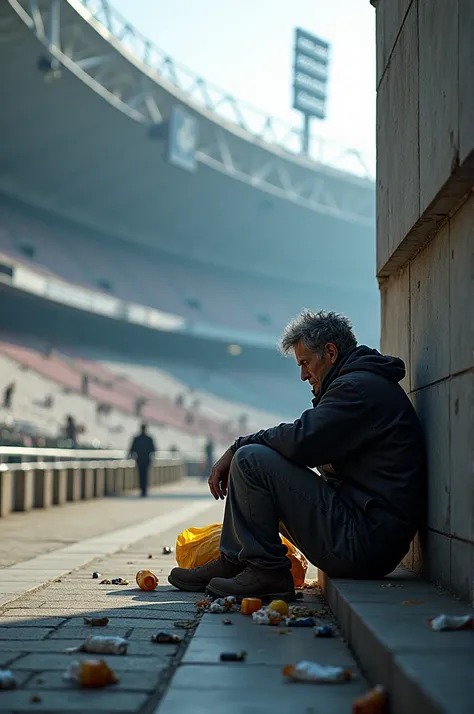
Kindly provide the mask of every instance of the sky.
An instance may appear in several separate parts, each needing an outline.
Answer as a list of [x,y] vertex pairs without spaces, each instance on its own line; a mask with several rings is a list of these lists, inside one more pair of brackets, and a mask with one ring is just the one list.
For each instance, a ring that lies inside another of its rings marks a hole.
[[294,126],[302,126],[302,116],[291,108],[292,94],[291,90],[292,58],[295,28],[300,27],[328,41],[331,47],[329,90],[327,117],[324,121],[313,120],[312,133],[323,137],[330,142],[332,151],[338,146],[359,150],[373,167],[375,152],[375,10],[368,0],[240,0],[231,3],[227,0],[111,0],[110,4],[141,32],[178,62],[189,67],[206,80],[226,90],[234,96]]

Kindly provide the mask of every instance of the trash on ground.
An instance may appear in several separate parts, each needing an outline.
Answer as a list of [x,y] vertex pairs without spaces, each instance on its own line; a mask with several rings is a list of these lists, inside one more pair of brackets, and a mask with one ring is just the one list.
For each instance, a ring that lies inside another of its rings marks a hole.
[[303,600],[304,598],[304,593],[301,591],[297,591],[295,595],[297,601],[298,600]]
[[89,626],[96,627],[103,627],[107,625],[109,621],[109,617],[94,618],[90,618],[84,617],[84,624]]
[[30,699],[30,702],[33,703],[40,703],[42,700],[40,696],[38,695],[32,695]]
[[12,671],[8,670],[0,670],[0,690],[6,690],[13,689],[17,687],[17,681]]
[[152,554],[148,554],[148,559],[152,559],[153,557],[153,555]]
[[428,621],[432,630],[439,631],[449,631],[469,629],[474,629],[474,619],[471,615],[461,616],[455,616],[442,614]]
[[387,699],[387,695],[385,689],[380,685],[378,685],[370,690],[364,695],[353,701],[352,708],[352,714],[382,714],[386,711]]
[[402,605],[419,605],[424,604],[424,601],[416,600],[404,600],[406,601],[402,601]]
[[262,600],[258,598],[244,598],[241,603],[241,613],[244,615],[249,615],[249,616],[258,611],[262,608]]
[[273,631],[277,634],[282,635],[287,635],[291,634],[291,631],[292,630],[280,628],[282,629],[275,630]]
[[256,624],[261,625],[267,625],[278,626],[281,624],[286,624],[286,620],[283,619],[280,613],[272,610],[268,607],[266,607],[252,613],[252,619]]
[[94,579],[98,579],[100,577],[101,573],[97,571],[94,571],[92,574],[92,578]]
[[316,627],[316,621],[314,617],[291,617],[286,619],[286,624],[290,627]]
[[221,653],[220,657],[220,661],[225,662],[242,662],[246,660],[247,656],[247,651],[243,650],[235,653]]
[[269,610],[277,612],[283,617],[288,615],[289,611],[289,607],[286,601],[280,600],[274,600],[268,606]]
[[329,612],[329,608],[310,608],[306,606],[298,605],[289,605],[289,613],[290,617],[296,618],[317,617],[321,616]]
[[320,585],[318,581],[316,580],[309,582],[305,582],[301,585],[301,589],[303,590],[312,589],[320,589]]
[[79,652],[84,652],[98,654],[109,654],[126,655],[129,644],[129,641],[121,637],[107,636],[98,636],[89,636],[80,646],[66,649],[65,652],[69,654]]
[[144,569],[137,572],[136,577],[136,582],[140,589],[147,591],[153,591],[157,586],[159,581],[157,576],[151,571],[147,569]]
[[119,680],[104,660],[90,659],[89,660],[73,661],[64,674],[64,679],[73,681],[83,687],[90,688],[98,688],[113,684],[117,684]]
[[151,641],[155,643],[164,644],[178,644],[182,642],[182,638],[178,635],[172,633],[164,632],[160,632],[157,634],[151,636]]
[[282,671],[283,675],[295,681],[299,681],[313,683],[334,683],[350,681],[353,677],[352,672],[342,667],[323,665],[309,661],[302,661],[294,665],[286,665]]
[[181,629],[194,629],[197,625],[196,621],[191,620],[187,620],[185,621],[178,621],[174,622],[174,627]]
[[322,625],[320,626],[316,626],[313,628],[314,636],[316,637],[327,638],[332,637],[334,636],[334,632],[332,628],[330,626],[326,625]]
[[388,583],[381,584],[381,587],[388,588],[400,588],[404,587],[403,584],[390,582]]
[[111,580],[111,584],[114,585],[128,585],[129,583],[129,581],[120,577],[119,577]]
[[173,548],[169,546],[164,546],[162,552],[163,555],[168,555],[172,553],[173,552]]
[[222,622],[223,624],[228,626],[229,625],[233,625],[232,621],[229,619],[223,619]]
[[195,607],[202,609],[208,609],[212,603],[212,600],[208,599],[203,599],[195,603]]
[[234,596],[228,596],[223,598],[219,598],[213,601],[201,601],[202,604],[200,606],[207,610],[211,613],[217,614],[221,614],[232,611],[233,608],[237,601]]
[[112,581],[108,579],[105,579],[100,582],[101,585],[111,585],[112,583]]

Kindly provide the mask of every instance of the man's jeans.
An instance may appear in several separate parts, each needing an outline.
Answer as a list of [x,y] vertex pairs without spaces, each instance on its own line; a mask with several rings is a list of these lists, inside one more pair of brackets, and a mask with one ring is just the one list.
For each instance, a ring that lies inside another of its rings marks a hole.
[[148,485],[148,474],[150,462],[148,461],[143,461],[137,460],[137,468],[139,476],[139,485],[142,495],[145,496],[147,495]]
[[314,565],[332,577],[381,577],[394,569],[408,550],[410,539],[402,534],[401,524],[379,506],[366,513],[342,499],[338,489],[309,469],[293,464],[268,447],[260,445],[250,445],[238,449],[231,463],[227,500],[220,547],[222,553],[232,560],[239,560],[263,568],[289,567],[286,546],[281,543],[279,532],[283,532]]

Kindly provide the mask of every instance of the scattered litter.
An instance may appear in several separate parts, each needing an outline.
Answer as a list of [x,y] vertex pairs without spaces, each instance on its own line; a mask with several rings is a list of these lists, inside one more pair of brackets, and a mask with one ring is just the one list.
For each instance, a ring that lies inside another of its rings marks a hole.
[[153,555],[152,554],[148,554],[148,559],[152,559],[153,557]]
[[87,625],[94,627],[103,627],[107,625],[109,621],[109,617],[95,618],[90,618],[84,617],[84,624]]
[[234,596],[228,596],[223,598],[219,598],[213,601],[207,599],[197,602],[196,606],[202,609],[208,610],[208,612],[216,614],[221,614],[232,611],[233,608],[237,601]]
[[474,618],[468,615],[464,616],[455,616],[442,614],[428,621],[432,630],[439,631],[449,631],[469,629],[473,629],[474,625]]
[[57,583],[61,583],[62,581],[62,579],[58,579],[54,581]]
[[32,695],[30,699],[30,702],[35,703],[40,703],[42,700],[40,696],[38,695]]
[[286,665],[282,671],[283,675],[295,681],[300,681],[314,683],[334,683],[350,681],[353,677],[352,672],[342,667],[337,667],[325,665],[321,665],[317,663],[308,661],[302,661],[295,665]]
[[195,605],[197,608],[204,609],[208,609],[212,603],[212,600],[208,599],[204,599],[195,603]]
[[98,579],[100,577],[101,573],[97,571],[94,571],[92,574],[92,578],[94,579]]
[[211,603],[211,604],[208,609],[210,613],[218,614],[222,614],[226,612],[227,608],[222,604],[221,604],[216,601],[216,602]]
[[156,635],[152,635],[151,640],[152,642],[162,644],[178,644],[182,642],[182,638],[176,634],[165,632],[160,632]]
[[301,587],[302,590],[313,589],[320,589],[319,581],[315,580],[314,581],[302,583],[304,584]]
[[0,670],[0,690],[6,690],[13,689],[17,687],[17,682],[15,677],[12,671],[8,670]]
[[419,605],[424,604],[424,602],[419,600],[406,600],[402,602],[402,605]]
[[334,636],[334,632],[332,628],[330,626],[326,625],[321,625],[323,626],[315,626],[313,630],[315,638],[316,637],[327,638],[332,637]]
[[178,621],[174,622],[174,627],[181,629],[194,629],[197,625],[196,621],[190,620],[186,620],[188,621]]
[[280,600],[273,600],[268,607],[271,611],[277,612],[284,617],[288,615],[289,611],[289,607],[286,601]]
[[129,584],[128,580],[119,577],[111,580],[111,584],[114,585],[127,585]]
[[65,652],[69,654],[79,652],[84,652],[98,654],[110,654],[125,655],[129,644],[129,641],[121,637],[107,636],[89,636],[80,646],[66,649]]
[[279,626],[282,622],[282,617],[280,613],[272,610],[268,607],[266,607],[252,613],[252,619],[256,624],[261,625],[268,625]]
[[242,662],[246,660],[247,656],[247,652],[244,650],[236,653],[221,653],[220,657],[220,661],[225,662]]
[[258,598],[244,598],[241,603],[241,613],[244,615],[249,615],[249,616],[258,611],[262,608],[262,600]]
[[73,681],[83,687],[90,688],[98,688],[113,684],[117,684],[119,680],[104,660],[91,659],[89,660],[75,661],[70,664],[64,676],[64,679]]
[[287,619],[286,624],[290,627],[316,627],[316,621],[314,617],[291,617]]
[[147,569],[144,569],[137,572],[136,577],[136,582],[140,589],[147,591],[153,591],[157,586],[159,581],[157,576],[151,571]]
[[173,552],[173,548],[169,546],[164,546],[162,552],[163,555],[168,555],[172,553]]
[[318,617],[329,612],[329,608],[319,608],[317,609],[299,605],[290,605],[289,610],[289,615],[294,618]]
[[223,619],[222,622],[223,624],[228,626],[229,625],[233,625],[232,621],[229,619]]
[[101,585],[111,585],[112,583],[112,581],[108,579],[105,579],[100,582]]
[[304,598],[304,593],[301,591],[297,591],[296,594],[296,600],[303,600]]
[[275,633],[281,635],[287,635],[291,634],[291,631],[288,629],[277,629],[279,630],[274,630]]
[[390,582],[388,583],[381,584],[381,587],[388,588],[400,588],[404,587],[403,584]]
[[382,714],[386,711],[387,699],[387,695],[385,689],[380,685],[378,685],[370,690],[364,695],[353,701],[352,708],[352,714]]

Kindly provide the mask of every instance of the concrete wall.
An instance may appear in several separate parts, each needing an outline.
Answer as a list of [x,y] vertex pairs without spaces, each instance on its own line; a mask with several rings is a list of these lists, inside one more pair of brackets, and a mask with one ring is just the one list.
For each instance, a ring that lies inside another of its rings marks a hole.
[[474,128],[474,0],[375,0],[377,21],[377,267],[382,303],[382,351],[402,356],[408,366],[404,386],[415,406],[424,426],[427,439],[429,474],[426,526],[415,541],[404,563],[465,598],[470,598],[474,568]]

